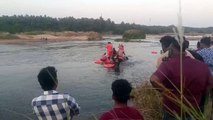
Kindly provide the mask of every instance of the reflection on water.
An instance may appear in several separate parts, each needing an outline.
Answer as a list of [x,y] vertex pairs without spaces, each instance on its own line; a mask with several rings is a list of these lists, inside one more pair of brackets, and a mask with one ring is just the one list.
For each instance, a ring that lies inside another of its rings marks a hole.
[[[105,45],[106,41],[99,42],[73,42],[53,43],[30,45],[0,45],[0,77],[1,75],[0,83],[0,114],[1,120],[8,120],[12,119],[21,120],[27,119],[22,116],[15,113],[8,112],[6,109],[22,113],[33,118],[31,106],[31,100],[35,97],[40,95],[42,91],[37,81],[37,74],[42,67],[50,66],[54,66],[57,68],[59,80],[59,85],[58,90],[62,92],[67,92],[76,98],[81,107],[81,114],[78,119],[87,119],[91,118],[92,114],[98,115],[112,107],[112,104],[110,86],[112,81],[119,78],[124,78],[133,83],[140,82],[148,78],[151,73],[155,70],[155,60],[158,55],[151,54],[152,51],[157,51],[159,54],[160,47],[158,42],[125,43],[124,42],[126,53],[128,56],[129,60],[120,64],[119,71],[115,72],[114,69],[107,69],[100,65],[94,64],[95,60],[100,58],[105,51]],[[119,43],[113,43],[116,49]]]

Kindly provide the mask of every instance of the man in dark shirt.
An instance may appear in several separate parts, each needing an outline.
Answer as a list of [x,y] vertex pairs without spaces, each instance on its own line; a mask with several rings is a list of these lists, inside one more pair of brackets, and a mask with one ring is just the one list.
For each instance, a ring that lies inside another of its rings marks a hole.
[[204,62],[203,58],[201,57],[203,56],[201,56],[197,53],[195,51],[187,49],[189,48],[189,41],[187,40],[183,41],[185,42],[186,49],[189,51],[194,58],[202,62]]
[[115,104],[112,110],[109,111],[104,113],[101,117],[100,120],[144,120],[143,116],[141,115],[139,111],[132,107],[129,107],[127,104],[128,100],[130,99],[130,95],[132,88],[130,84],[127,80],[123,79],[119,79],[119,80],[114,81],[111,88],[113,93],[113,99]]
[[[179,44],[175,39],[171,45],[171,49],[172,53],[171,56],[168,61],[164,61],[151,77],[150,80],[153,86],[153,87],[157,88],[157,90],[163,93],[163,98],[164,116],[164,120],[176,120],[176,115],[180,116],[181,115],[180,94],[180,89],[181,75],[182,73],[183,82],[182,80],[183,95],[185,100],[183,100],[184,105],[191,109],[190,106],[192,106],[195,110],[199,111],[199,104],[202,96],[206,93],[207,89],[212,83],[213,79],[208,68],[208,66],[201,62],[197,60],[191,59],[191,58],[184,55],[186,47],[183,44],[183,54],[181,54]],[[185,109],[183,109],[184,116],[185,120],[190,120],[191,118],[186,113]],[[182,66],[183,70],[181,74],[180,71],[180,56],[182,56]],[[187,100],[188,102],[185,101]]]

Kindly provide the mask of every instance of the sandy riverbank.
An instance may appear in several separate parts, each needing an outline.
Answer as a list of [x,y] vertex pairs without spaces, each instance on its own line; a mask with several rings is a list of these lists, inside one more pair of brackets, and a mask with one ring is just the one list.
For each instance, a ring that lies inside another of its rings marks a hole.
[[99,34],[95,32],[75,32],[67,31],[65,32],[44,32],[41,34],[35,33],[23,33],[17,34],[1,33],[0,38],[0,44],[24,44],[36,42],[56,42],[73,41],[97,41],[102,39],[102,36]]

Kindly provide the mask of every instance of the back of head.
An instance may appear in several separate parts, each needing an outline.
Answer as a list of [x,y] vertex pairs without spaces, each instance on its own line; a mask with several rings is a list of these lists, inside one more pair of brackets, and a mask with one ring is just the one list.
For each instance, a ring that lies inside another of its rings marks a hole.
[[162,46],[163,51],[164,51],[165,53],[166,49],[168,49],[171,44],[174,39],[175,41],[175,38],[171,36],[165,36],[161,38],[160,41],[160,42]]
[[197,49],[200,49],[200,42],[198,40],[197,45]]
[[184,39],[185,44],[184,42],[184,44],[186,49],[189,48],[189,41]]
[[115,80],[112,84],[111,88],[113,93],[113,96],[116,101],[120,103],[128,103],[126,102],[130,99],[130,95],[132,88],[131,84],[126,80],[124,79],[117,79],[119,80]]
[[55,87],[56,87],[58,83],[56,70],[55,67],[49,66],[45,68],[43,68],[41,69],[37,77],[39,82],[41,86],[44,91],[53,90],[54,88]]
[[209,37],[205,37],[200,40],[201,47],[203,45],[207,47],[210,47],[211,45],[211,38]]
[[[181,50],[180,45],[178,41],[179,40],[174,40],[171,45],[172,45],[173,48],[180,52],[180,48]],[[185,52],[185,51],[188,46],[188,41],[186,40],[184,40],[182,44],[182,51]]]

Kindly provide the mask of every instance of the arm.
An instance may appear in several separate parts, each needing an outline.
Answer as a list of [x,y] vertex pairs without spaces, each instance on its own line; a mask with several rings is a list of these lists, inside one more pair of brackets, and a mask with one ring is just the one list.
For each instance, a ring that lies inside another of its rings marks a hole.
[[154,74],[150,77],[150,81],[152,85],[152,86],[160,92],[162,92],[166,89],[165,88],[163,84],[159,78],[155,75]]
[[67,99],[68,101],[67,100],[71,113],[71,114],[76,115],[80,114],[79,113],[80,108],[78,104],[76,102],[74,98],[70,96],[69,95]]
[[167,61],[165,62],[160,64],[160,65],[156,71],[154,72],[150,78],[150,83],[151,81],[152,86],[160,92],[165,92],[169,90],[165,87],[165,85],[168,81],[168,80],[170,77],[171,73],[169,69],[170,63],[169,65],[169,61]]

